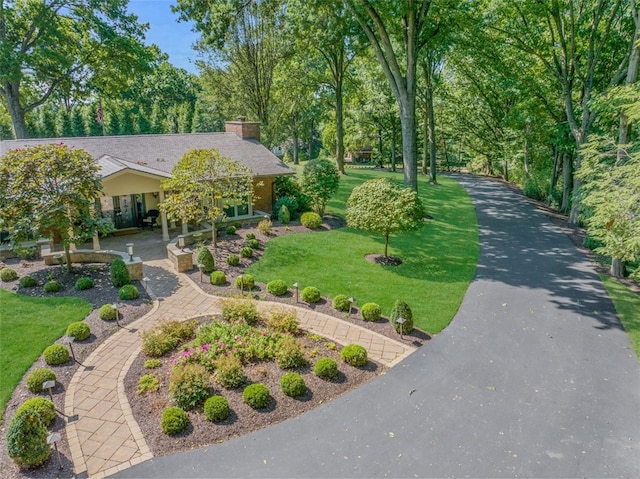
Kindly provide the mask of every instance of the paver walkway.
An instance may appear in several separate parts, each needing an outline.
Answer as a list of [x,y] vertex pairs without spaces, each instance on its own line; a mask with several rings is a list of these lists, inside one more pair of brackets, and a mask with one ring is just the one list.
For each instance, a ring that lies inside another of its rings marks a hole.
[[[187,276],[174,274],[168,260],[156,260],[144,264],[144,275],[149,278],[148,291],[156,300],[153,309],[147,315],[117,332],[100,345],[83,363],[72,379],[65,397],[65,413],[69,419],[66,430],[76,477],[100,478],[127,468],[153,457],[141,431],[133,417],[124,389],[124,378],[132,362],[140,350],[141,344],[139,332],[153,327],[163,320],[183,319],[219,313],[219,298],[205,294]],[[332,317],[299,308],[298,317],[303,328],[322,335],[340,344],[357,343],[367,348],[370,358],[388,366],[392,366],[415,350],[414,346],[404,344],[360,327]],[[276,303],[259,302],[259,307],[264,310],[283,306]]]

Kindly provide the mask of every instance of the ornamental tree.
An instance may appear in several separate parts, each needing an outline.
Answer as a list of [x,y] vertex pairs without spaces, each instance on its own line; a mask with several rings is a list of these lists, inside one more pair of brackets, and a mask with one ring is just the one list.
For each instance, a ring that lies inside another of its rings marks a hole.
[[397,185],[385,178],[370,180],[354,188],[347,202],[346,220],[348,226],[363,230],[372,233],[378,233],[384,235],[385,241],[384,256],[388,258],[388,250],[389,236],[394,233],[418,230],[423,226],[425,213],[423,205],[415,190]]
[[313,210],[321,216],[325,215],[324,214],[326,203],[337,190],[339,185],[340,176],[338,171],[334,164],[326,160],[312,160],[307,163],[303,169],[302,190],[304,194],[310,197]]
[[61,240],[65,253],[67,269],[71,271],[70,245],[74,243],[82,243],[100,232],[108,231],[110,226],[101,219],[95,204],[101,192],[101,185],[98,166],[90,154],[82,150],[69,148],[63,144],[49,144],[11,150],[0,159],[0,220],[11,234],[15,241],[19,242],[33,238],[40,234],[57,234]]
[[193,149],[185,154],[172,171],[172,177],[163,181],[162,186],[168,193],[166,199],[159,204],[159,208],[166,213],[170,220],[194,221],[209,220],[212,225],[212,239],[215,246],[215,222],[224,217],[224,206],[245,203],[253,200],[253,192],[252,173],[250,168],[235,161],[222,156],[217,149]]

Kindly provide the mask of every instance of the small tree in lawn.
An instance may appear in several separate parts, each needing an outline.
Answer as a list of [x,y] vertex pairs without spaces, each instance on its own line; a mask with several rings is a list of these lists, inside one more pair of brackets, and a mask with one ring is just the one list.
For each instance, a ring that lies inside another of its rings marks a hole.
[[224,214],[224,206],[253,200],[252,192],[253,188],[251,169],[237,162],[222,156],[218,150],[194,149],[185,154],[172,171],[172,177],[163,181],[162,186],[168,193],[167,197],[159,206],[171,220],[198,221],[206,219],[212,223],[212,239],[215,246],[216,240],[216,231],[215,224]]
[[312,160],[307,163],[303,170],[302,189],[303,193],[311,198],[312,207],[314,211],[322,217],[324,213],[326,203],[337,190],[339,185],[340,176],[338,171],[334,164],[326,160]]
[[98,166],[90,154],[82,150],[69,148],[63,144],[48,144],[13,150],[5,154],[0,160],[0,221],[18,242],[30,239],[35,235],[57,233],[61,239],[65,254],[67,269],[71,272],[70,245],[74,243],[82,243],[98,233],[107,231],[108,226],[100,218],[95,203],[101,191],[101,185]]
[[346,218],[348,226],[369,232],[382,234],[385,239],[384,257],[388,257],[388,250],[389,236],[394,233],[410,231],[420,229],[424,224],[424,209],[421,201],[416,192],[409,188],[396,185],[384,177],[368,181],[354,188],[347,202]]

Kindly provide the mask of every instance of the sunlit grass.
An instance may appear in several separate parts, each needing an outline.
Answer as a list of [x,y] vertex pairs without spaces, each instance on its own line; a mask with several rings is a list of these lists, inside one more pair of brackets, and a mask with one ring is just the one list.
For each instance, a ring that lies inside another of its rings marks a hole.
[[638,358],[640,358],[640,296],[631,291],[627,286],[607,276],[601,275],[602,280],[621,320],[624,328],[628,335]]

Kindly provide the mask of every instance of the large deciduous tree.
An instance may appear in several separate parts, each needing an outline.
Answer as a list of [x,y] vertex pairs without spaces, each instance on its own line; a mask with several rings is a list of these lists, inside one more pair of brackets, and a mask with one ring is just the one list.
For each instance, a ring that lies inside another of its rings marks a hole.
[[324,214],[326,203],[337,190],[339,185],[340,177],[338,170],[332,163],[326,160],[319,159],[310,161],[306,163],[303,170],[302,187],[302,192],[308,196],[311,200],[313,210],[321,216],[325,215]]
[[52,144],[13,150],[4,155],[0,162],[0,218],[15,240],[19,242],[40,234],[57,233],[61,239],[65,252],[67,268],[71,272],[70,245],[86,241],[100,231],[102,223],[96,207],[96,202],[101,192],[101,184],[96,163],[89,153],[76,149],[72,149],[62,144]]
[[348,226],[363,230],[367,232],[380,234],[385,238],[384,256],[388,258],[388,247],[390,235],[399,232],[405,232],[420,229],[424,224],[425,211],[422,203],[416,191],[409,188],[396,185],[386,178],[370,180],[354,188],[347,202],[346,218]]

